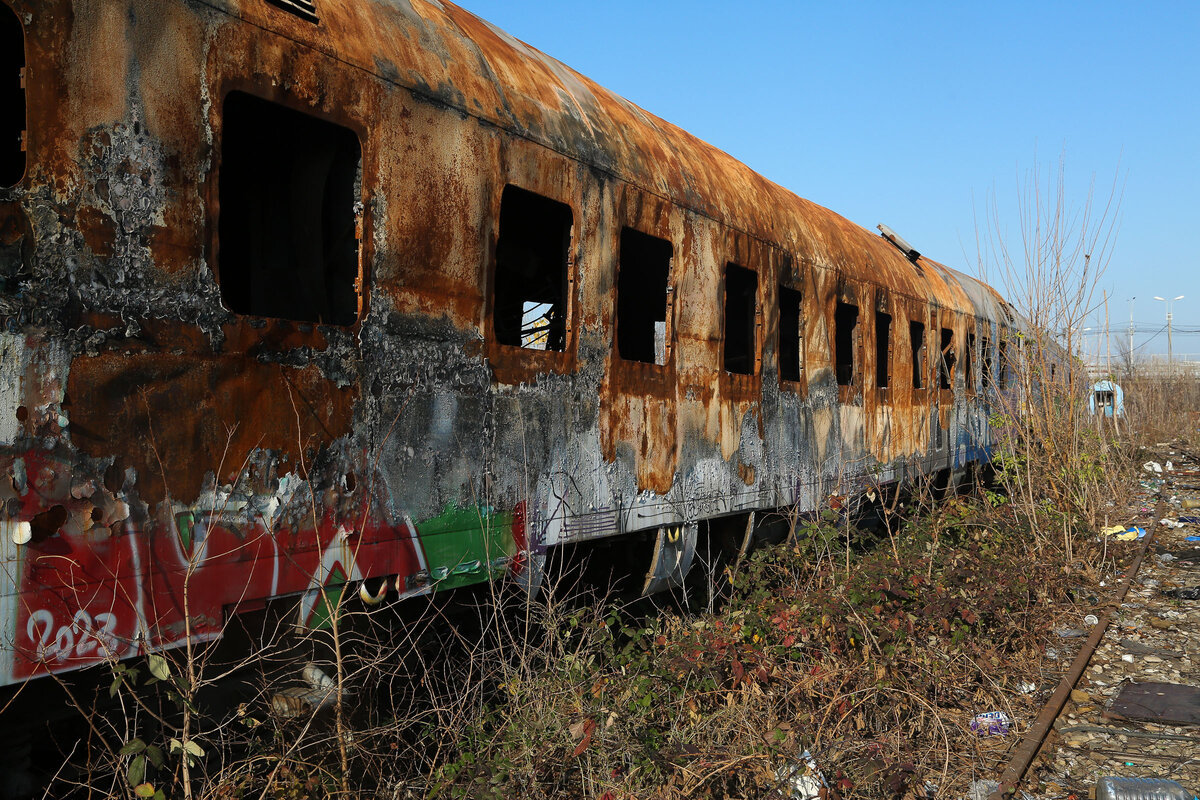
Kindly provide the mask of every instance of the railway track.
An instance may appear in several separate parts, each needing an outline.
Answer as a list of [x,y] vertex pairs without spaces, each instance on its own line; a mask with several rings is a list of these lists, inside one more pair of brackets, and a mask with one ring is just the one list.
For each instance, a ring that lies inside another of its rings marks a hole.
[[1142,515],[1135,523],[1148,531],[1105,609],[1097,609],[1098,622],[1009,760],[989,800],[1001,800],[1022,791],[1041,800],[1081,800],[1093,795],[1097,778],[1108,775],[1173,779],[1193,790],[1200,785],[1200,661],[1200,601],[1176,599],[1168,591],[1200,585],[1200,541],[1187,541],[1200,535],[1200,518],[1178,508],[1182,499],[1199,496],[1196,462],[1188,458],[1173,471],[1163,472],[1160,487],[1150,487]]

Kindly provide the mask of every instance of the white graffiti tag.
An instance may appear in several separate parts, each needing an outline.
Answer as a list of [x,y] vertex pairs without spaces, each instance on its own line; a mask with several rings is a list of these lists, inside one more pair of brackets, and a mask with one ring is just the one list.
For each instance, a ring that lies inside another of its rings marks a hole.
[[27,619],[26,630],[27,636],[35,646],[35,658],[39,661],[55,660],[62,663],[69,658],[107,657],[118,653],[119,643],[116,633],[118,620],[114,613],[102,612],[93,616],[83,609],[76,611],[69,623],[58,625],[52,612],[44,608],[33,611]]

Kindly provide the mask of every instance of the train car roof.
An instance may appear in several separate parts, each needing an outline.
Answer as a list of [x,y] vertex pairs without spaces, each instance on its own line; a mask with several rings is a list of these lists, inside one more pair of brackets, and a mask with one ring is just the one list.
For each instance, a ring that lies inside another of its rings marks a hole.
[[986,284],[922,256],[912,262],[887,240],[765,178],[726,153],[610,91],[553,58],[446,0],[363,0],[318,2],[319,23],[313,24],[263,2],[242,2],[234,14],[300,41],[389,82],[538,143],[709,218],[780,247],[804,261],[914,298],[933,299],[941,306],[998,319],[1003,300]]

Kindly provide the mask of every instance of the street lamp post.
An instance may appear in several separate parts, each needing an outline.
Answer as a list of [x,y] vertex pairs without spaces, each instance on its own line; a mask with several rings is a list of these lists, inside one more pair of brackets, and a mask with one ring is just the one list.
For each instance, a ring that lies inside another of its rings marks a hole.
[[1155,296],[1155,300],[1163,301],[1166,305],[1166,320],[1168,339],[1168,371],[1173,373],[1172,325],[1173,315],[1171,309],[1171,303],[1183,299],[1185,295],[1180,295],[1173,298],[1167,298]]

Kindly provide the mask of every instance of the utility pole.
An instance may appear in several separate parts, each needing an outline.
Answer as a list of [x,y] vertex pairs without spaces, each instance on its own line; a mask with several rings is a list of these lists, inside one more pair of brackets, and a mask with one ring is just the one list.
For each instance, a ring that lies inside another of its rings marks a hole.
[[1129,365],[1131,372],[1133,368],[1134,350],[1134,303],[1136,296],[1129,298],[1130,314],[1128,333],[1128,343]]
[[1154,299],[1165,302],[1166,306],[1166,320],[1168,339],[1168,372],[1173,375],[1172,324],[1173,315],[1171,311],[1171,303],[1183,299],[1183,294],[1169,299],[1156,296]]
[[1112,377],[1111,346],[1111,327],[1108,302],[1107,291],[1105,290],[1103,294],[1104,298],[1104,310],[1105,314],[1104,325],[1104,342],[1106,361],[1106,369],[1107,377],[1110,381]]

